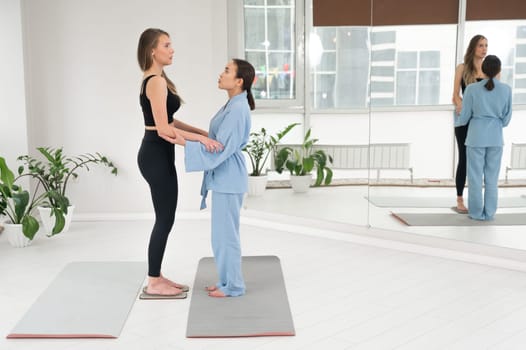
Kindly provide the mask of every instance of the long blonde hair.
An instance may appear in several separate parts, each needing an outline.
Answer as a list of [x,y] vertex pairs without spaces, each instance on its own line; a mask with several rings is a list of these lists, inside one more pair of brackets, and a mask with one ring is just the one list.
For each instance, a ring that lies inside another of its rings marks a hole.
[[465,54],[464,57],[464,61],[463,78],[466,85],[476,82],[477,74],[476,68],[474,64],[474,58],[477,46],[480,40],[488,40],[484,36],[479,34],[480,35],[476,35],[471,39]]
[[[153,49],[157,47],[160,35],[165,35],[169,37],[169,34],[165,31],[160,29],[154,28],[148,28],[141,34],[138,45],[137,54],[138,62],[141,69],[144,72],[150,68],[153,63],[153,59],[151,53]],[[174,83],[171,81],[163,70],[161,75],[166,81],[168,89],[173,93],[177,95],[177,90]]]

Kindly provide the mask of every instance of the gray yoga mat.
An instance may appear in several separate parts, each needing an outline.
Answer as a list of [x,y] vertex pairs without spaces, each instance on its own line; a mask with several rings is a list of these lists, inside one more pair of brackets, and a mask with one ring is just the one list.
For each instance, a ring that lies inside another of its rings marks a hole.
[[243,272],[247,289],[246,294],[239,297],[213,298],[208,296],[205,287],[217,283],[217,274],[213,258],[202,258],[199,263],[194,284],[188,318],[186,337],[190,338],[209,337],[242,337],[265,336],[294,336],[295,332],[284,281],[279,258],[275,256],[247,256],[242,259]]
[[[378,207],[397,208],[449,208],[456,205],[456,197],[428,197],[394,196],[370,196],[366,197],[369,201],[369,202]],[[526,207],[526,196],[521,196],[517,197],[500,197],[498,200],[498,207],[503,208],[517,208]],[[465,203],[467,203],[467,199],[465,199]]]
[[146,263],[142,262],[73,262],[66,266],[39,297],[6,338],[117,338],[121,331],[140,290],[146,275]]
[[442,213],[392,213],[392,215],[400,221],[409,226],[501,226],[526,225],[526,213],[510,213],[496,214],[494,220],[490,221],[471,220],[466,214]]

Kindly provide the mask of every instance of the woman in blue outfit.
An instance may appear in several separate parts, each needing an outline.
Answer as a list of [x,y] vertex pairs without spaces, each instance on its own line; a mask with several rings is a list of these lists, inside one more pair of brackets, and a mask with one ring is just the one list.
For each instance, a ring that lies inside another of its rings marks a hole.
[[206,198],[208,190],[212,190],[211,229],[212,247],[219,279],[216,285],[207,287],[208,294],[213,297],[232,297],[244,295],[246,289],[242,273],[240,237],[239,227],[240,221],[240,211],[244,195],[248,187],[247,171],[242,150],[247,144],[251,127],[251,120],[250,111],[255,108],[254,99],[250,89],[255,77],[255,71],[252,65],[246,61],[239,59],[233,59],[226,66],[219,78],[218,87],[228,93],[229,100],[217,113],[210,122],[209,137],[221,143],[224,148],[221,152],[210,153],[198,142],[180,140],[179,144],[185,146],[185,163],[187,171],[204,171],[204,176],[201,191],[202,198],[201,209],[206,207]]
[[[510,123],[512,112],[512,99],[511,88],[494,78],[501,72],[501,62],[497,56],[488,55],[482,63],[482,70],[488,78],[476,83],[471,84],[466,88],[464,96],[462,110],[458,118],[458,125],[470,124],[465,144],[467,153],[468,197],[469,217],[476,220],[492,220],[497,209],[498,191],[498,180],[501,163],[503,144],[503,128]],[[484,183],[484,195],[482,188]]]
[[173,114],[178,110],[181,104],[181,100],[172,81],[165,74],[164,67],[171,64],[174,52],[168,33],[160,29],[148,28],[141,35],[137,50],[139,66],[144,73],[140,93],[140,103],[142,108],[145,126],[145,133],[139,150],[137,159],[139,168],[150,188],[155,215],[155,223],[151,233],[148,249],[148,284],[141,295],[141,299],[185,298],[188,286],[176,283],[164,277],[161,273],[161,266],[168,237],[174,222],[178,196],[178,187],[177,176],[174,160],[174,146],[175,140],[184,138],[201,142],[210,150],[221,145],[215,141],[208,138],[206,131],[196,128],[173,118]]
[[[465,91],[466,86],[472,83],[480,81],[486,77],[482,71],[482,63],[487,52],[488,42],[484,36],[480,35],[474,35],[470,41],[464,57],[464,62],[460,64],[456,67],[454,81],[454,88],[452,101],[455,106],[455,114],[459,114],[462,108],[462,97]],[[455,177],[455,181],[457,196],[457,203],[456,210],[460,213],[466,214],[468,211],[464,204],[463,193],[466,181],[467,164],[466,159],[466,149],[465,142],[468,130],[468,124],[460,126],[455,123],[455,137],[457,142],[458,152],[458,162]]]

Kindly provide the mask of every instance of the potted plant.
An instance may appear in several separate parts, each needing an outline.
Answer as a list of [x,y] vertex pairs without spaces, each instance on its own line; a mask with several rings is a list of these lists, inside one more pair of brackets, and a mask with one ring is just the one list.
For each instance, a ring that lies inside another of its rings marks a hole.
[[295,192],[306,192],[310,186],[312,175],[312,171],[316,168],[316,179],[314,185],[319,186],[322,184],[328,185],[332,182],[333,173],[327,164],[332,163],[332,157],[328,155],[322,150],[313,151],[313,146],[319,140],[311,138],[311,129],[309,129],[305,135],[304,140],[299,150],[291,147],[285,147],[280,150],[274,155],[276,171],[281,174],[284,169],[288,169],[291,175],[291,186]]
[[254,196],[260,195],[265,191],[267,180],[267,175],[265,169],[266,162],[269,156],[275,147],[286,134],[299,123],[292,123],[279,132],[275,135],[269,135],[264,127],[258,132],[251,132],[248,144],[244,147],[243,151],[247,153],[252,167],[252,171],[249,175],[249,190],[248,194]]
[[[16,247],[23,247],[30,244],[39,229],[39,223],[32,213],[36,207],[43,204],[48,200],[50,193],[45,191],[37,196],[35,191],[32,197],[27,190],[16,184],[16,180],[23,176],[22,172],[23,168],[18,168],[19,176],[15,177],[14,173],[9,169],[4,158],[0,156],[0,216],[6,216],[8,221],[3,223],[5,232],[10,243]],[[53,209],[53,213],[57,219],[52,230],[58,232],[64,227],[64,213],[60,207]]]
[[44,162],[29,155],[20,156],[17,160],[21,160],[29,173],[43,185],[44,191],[48,193],[48,200],[46,204],[38,207],[46,231],[52,235],[58,233],[51,229],[53,226],[53,210],[58,207],[67,213],[66,220],[63,230],[58,232],[67,232],[69,228],[74,207],[67,196],[67,190],[69,182],[72,178],[78,178],[78,169],[85,169],[89,171],[89,166],[93,164],[102,165],[109,167],[112,174],[117,175],[118,170],[110,160],[105,156],[98,153],[93,154],[89,153],[79,155],[71,157],[64,154],[62,148],[38,147],[37,149],[44,158]]

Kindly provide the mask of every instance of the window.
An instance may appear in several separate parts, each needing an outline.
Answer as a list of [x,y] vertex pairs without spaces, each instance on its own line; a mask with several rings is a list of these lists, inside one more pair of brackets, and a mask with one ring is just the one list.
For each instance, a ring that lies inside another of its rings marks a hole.
[[253,94],[256,99],[274,99],[283,100],[296,98],[296,50],[296,21],[295,0],[244,0],[245,56],[247,60],[253,64],[256,70],[256,79],[253,86]]
[[[486,36],[489,42],[488,53],[499,55],[503,64],[501,79],[512,86],[514,103],[526,103],[526,20],[519,20],[466,22],[464,46],[457,49],[457,24],[425,25],[311,27],[304,28],[304,7],[312,2],[299,0],[229,0],[227,4],[236,3],[237,9],[243,7],[242,24],[244,36],[237,44],[237,53],[245,56],[256,68],[256,77],[253,92],[261,107],[304,107],[303,92],[307,94],[307,102],[313,111],[365,109],[371,106],[427,106],[450,105],[453,88],[453,79],[458,57],[462,57],[465,47],[473,35],[480,33]],[[308,43],[304,47],[303,38],[304,29],[307,34]],[[307,24],[313,14],[307,12]],[[309,64],[305,70],[304,63]]]

